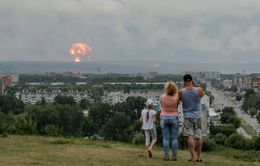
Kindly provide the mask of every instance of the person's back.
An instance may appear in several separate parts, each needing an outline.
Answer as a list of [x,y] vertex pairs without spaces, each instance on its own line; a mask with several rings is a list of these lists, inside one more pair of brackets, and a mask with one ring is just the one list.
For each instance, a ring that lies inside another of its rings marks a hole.
[[178,111],[179,98],[178,95],[178,89],[176,85],[173,81],[167,81],[164,89],[165,91],[163,95],[161,95],[160,100],[161,112],[160,116],[161,120],[160,122],[162,130],[163,138],[164,156],[164,160],[169,160],[169,148],[171,143],[172,151],[172,160],[177,160],[178,139],[179,126]]
[[[152,99],[148,99],[146,103],[145,102],[146,108],[142,110],[140,120],[143,123],[142,128],[145,132],[145,142],[146,148],[148,155],[149,158],[153,157],[152,156],[152,152],[153,147],[157,140],[157,136],[155,123],[156,119],[156,112],[152,109],[153,105],[153,101]],[[150,140],[152,137],[152,143]]]
[[178,116],[178,107],[179,99],[177,95],[169,96],[171,95],[164,94],[162,95],[161,96],[161,116]]
[[194,87],[191,89],[185,88],[181,89],[181,94],[182,92],[181,98],[183,110],[184,118],[201,118],[202,116],[201,100],[201,96],[199,96],[199,88],[195,87]]
[[142,129],[145,130],[155,129],[155,120],[156,112],[153,110],[147,109],[143,109],[141,114],[142,122],[143,126],[142,124]]
[[[184,114],[183,131],[184,135],[188,137],[188,144],[191,157],[190,161],[198,161],[202,161],[201,157],[202,145],[202,122],[201,118],[202,118],[201,98],[203,97],[204,93],[201,87],[194,87],[194,83],[192,79],[192,75],[187,74],[183,76],[184,84],[184,88],[179,91],[180,100],[182,101],[183,113]],[[197,154],[197,159],[195,160],[195,148],[196,146]]]

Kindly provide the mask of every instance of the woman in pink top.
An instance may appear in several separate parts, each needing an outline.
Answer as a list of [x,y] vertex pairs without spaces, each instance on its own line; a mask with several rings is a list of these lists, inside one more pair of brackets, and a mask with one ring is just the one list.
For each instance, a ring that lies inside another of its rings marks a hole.
[[173,81],[167,81],[165,85],[164,92],[164,93],[160,98],[161,111],[160,118],[160,122],[162,130],[163,138],[164,156],[164,160],[169,160],[169,145],[171,142],[172,148],[172,160],[176,161],[177,159],[178,139],[179,126],[178,111],[178,105],[180,101],[178,95],[178,89],[176,85]]

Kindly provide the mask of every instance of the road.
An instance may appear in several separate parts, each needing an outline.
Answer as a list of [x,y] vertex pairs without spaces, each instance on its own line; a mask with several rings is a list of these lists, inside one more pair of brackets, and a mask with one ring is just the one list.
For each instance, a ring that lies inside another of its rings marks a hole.
[[208,85],[207,89],[211,92],[215,99],[214,100],[214,104],[217,108],[222,109],[227,106],[228,107],[234,107],[234,110],[238,116],[242,119],[256,131],[258,136],[260,133],[260,125],[257,121],[256,118],[253,118],[249,115],[244,113],[241,109],[241,104],[238,102],[233,100],[224,93],[226,92],[216,90],[216,89],[209,85]]

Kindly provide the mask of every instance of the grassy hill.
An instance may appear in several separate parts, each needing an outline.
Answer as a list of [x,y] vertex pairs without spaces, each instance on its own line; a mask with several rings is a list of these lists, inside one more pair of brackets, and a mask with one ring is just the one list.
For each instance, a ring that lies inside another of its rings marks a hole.
[[212,166],[223,165],[228,166],[259,165],[259,163],[253,162],[246,162],[236,159],[210,153],[204,153],[204,161],[201,163],[192,163],[188,162],[189,156],[187,151],[179,151],[178,160],[177,162],[171,161],[162,161],[162,155],[163,153],[161,148],[156,148],[153,159],[146,159],[142,146],[136,146],[112,142],[107,142],[93,141],[81,139],[71,139],[47,137],[31,136],[9,136],[0,138],[0,165],[7,166],[11,165],[14,166],[19,165],[34,166],[32,165],[43,166],[84,166],[88,165],[93,166],[135,166],[143,166],[150,165],[148,166],[175,165],[181,166],[198,165],[207,165]]

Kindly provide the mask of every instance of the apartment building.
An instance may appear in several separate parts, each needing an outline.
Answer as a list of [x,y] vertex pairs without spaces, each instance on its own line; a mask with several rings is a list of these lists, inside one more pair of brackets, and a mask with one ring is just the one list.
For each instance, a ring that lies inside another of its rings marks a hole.
[[38,91],[34,92],[25,91],[21,93],[16,92],[16,97],[21,99],[23,102],[29,104],[27,103],[33,104],[37,103],[37,102],[42,100],[42,98],[44,98],[48,104],[54,102],[54,98],[59,95],[66,96],[72,96],[76,102],[78,102],[82,99],[90,99],[90,95],[86,92],[68,91],[70,92],[62,92],[58,90],[55,90],[51,92],[42,91]]
[[140,90],[131,90],[130,93],[125,93],[122,91],[117,92],[113,92],[106,94],[107,95],[103,98],[103,102],[107,102],[113,104],[120,102],[124,102],[129,97],[135,97],[140,96],[148,99],[149,98],[153,99],[155,102],[159,102],[160,95],[162,95],[163,91],[161,90],[144,91]]
[[245,88],[248,89],[253,89],[255,92],[260,93],[260,74],[250,74],[252,75],[248,75],[245,79]]
[[6,87],[11,86],[12,86],[12,76],[10,75],[2,75],[0,78],[1,82],[0,80],[0,87],[1,85],[0,90],[0,94],[4,94],[5,92]]
[[202,72],[202,71],[200,72],[188,71],[184,73],[186,74],[190,74],[195,78],[193,79],[200,80],[209,80],[216,79],[220,80],[220,72],[214,71],[206,71]]
[[233,85],[233,80],[223,80],[222,83],[225,88],[231,88]]
[[248,81],[247,76],[239,73],[237,73],[234,77],[233,81],[233,85],[237,87],[242,89],[246,88],[246,81]]

